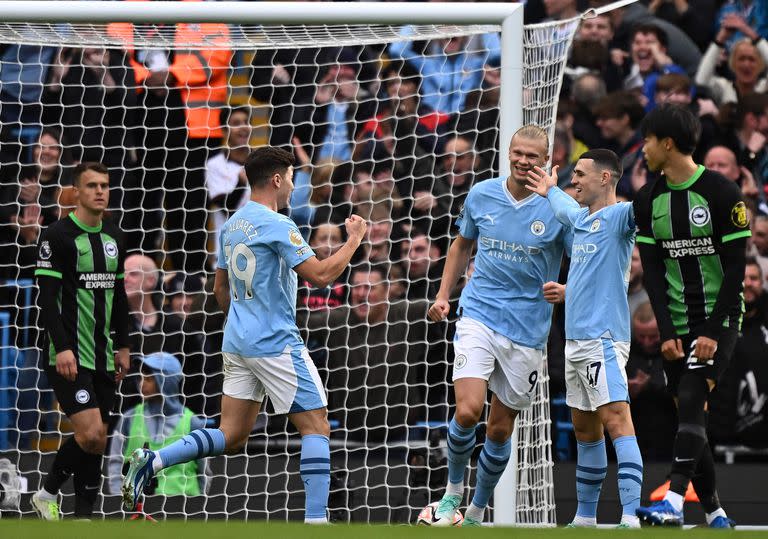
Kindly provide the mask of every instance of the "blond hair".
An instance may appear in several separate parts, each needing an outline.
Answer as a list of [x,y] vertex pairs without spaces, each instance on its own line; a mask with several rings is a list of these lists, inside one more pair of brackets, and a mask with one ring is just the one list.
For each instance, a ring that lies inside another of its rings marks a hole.
[[518,136],[533,140],[540,140],[545,142],[545,153],[549,154],[549,136],[547,131],[538,125],[532,124],[526,124],[519,128],[513,135],[512,140]]

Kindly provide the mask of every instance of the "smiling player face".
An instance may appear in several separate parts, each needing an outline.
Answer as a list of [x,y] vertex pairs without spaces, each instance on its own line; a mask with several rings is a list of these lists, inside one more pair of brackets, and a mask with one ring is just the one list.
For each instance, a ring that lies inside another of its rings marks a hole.
[[528,172],[536,166],[540,167],[544,167],[548,159],[546,141],[541,139],[534,139],[517,135],[511,141],[509,153],[511,177],[521,188],[524,188],[528,182]]
[[571,182],[575,189],[574,198],[581,206],[591,206],[600,196],[603,188],[602,177],[602,171],[595,167],[593,159],[580,159],[575,166],[573,176]]
[[292,165],[281,176],[282,179],[277,194],[277,202],[278,210],[285,208],[289,205],[291,195],[294,189],[293,178],[294,170]]

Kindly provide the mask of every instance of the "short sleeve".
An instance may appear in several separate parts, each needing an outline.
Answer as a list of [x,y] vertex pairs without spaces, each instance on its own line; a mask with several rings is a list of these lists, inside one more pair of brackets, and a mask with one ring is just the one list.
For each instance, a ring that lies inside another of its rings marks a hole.
[[50,227],[41,234],[38,250],[35,276],[47,276],[61,279],[66,268],[65,260],[67,247],[65,243],[61,238],[60,234],[54,227]]
[[715,222],[715,234],[722,245],[737,239],[751,236],[746,206],[742,198],[741,191],[735,183],[728,181],[724,188],[715,199],[718,201],[716,212],[717,212],[717,218]]
[[617,232],[622,235],[630,237],[635,234],[637,226],[636,225],[634,214],[633,204],[629,202],[621,202],[616,205],[616,225],[618,229]]
[[313,251],[307,243],[299,231],[297,226],[289,218],[282,218],[275,221],[271,227],[270,232],[271,236],[270,240],[275,247],[280,257],[286,261],[289,267],[293,268],[315,255]]
[[477,239],[479,235],[475,220],[472,215],[472,211],[475,197],[474,192],[471,190],[460,210],[456,222],[460,235],[465,238],[475,240]]
[[652,245],[656,245],[651,223],[650,199],[650,191],[647,184],[639,191],[632,204],[635,225],[637,231],[636,242],[643,243]]
[[223,226],[219,233],[217,240],[217,263],[216,267],[223,270],[228,268],[224,250],[224,228]]

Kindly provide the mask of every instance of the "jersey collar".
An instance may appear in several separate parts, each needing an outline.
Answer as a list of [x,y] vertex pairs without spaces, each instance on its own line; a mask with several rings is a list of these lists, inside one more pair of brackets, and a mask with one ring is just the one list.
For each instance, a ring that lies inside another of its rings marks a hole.
[[693,185],[699,178],[705,170],[705,165],[698,165],[698,168],[690,178],[681,184],[675,184],[671,183],[667,179],[667,185],[669,189],[676,190],[683,190],[687,189]]
[[69,213],[69,216],[76,225],[80,228],[86,232],[91,233],[97,233],[102,230],[103,222],[100,222],[98,226],[94,227],[89,226],[81,222],[75,215],[74,211]]
[[502,182],[502,188],[504,193],[508,199],[515,209],[517,209],[529,203],[533,200],[538,196],[534,193],[523,199],[519,201],[514,197],[508,189],[507,184],[507,179],[505,178]]

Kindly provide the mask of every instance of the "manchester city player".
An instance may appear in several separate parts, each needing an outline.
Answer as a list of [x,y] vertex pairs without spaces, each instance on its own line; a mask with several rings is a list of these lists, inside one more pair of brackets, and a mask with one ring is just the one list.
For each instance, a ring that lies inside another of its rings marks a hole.
[[571,410],[578,449],[576,478],[578,507],[571,527],[594,527],[599,496],[607,465],[604,437],[604,429],[611,437],[618,460],[618,486],[623,511],[620,528],[640,528],[635,510],[639,507],[643,467],[630,412],[628,387],[625,370],[630,344],[630,322],[627,292],[631,258],[635,237],[635,224],[632,204],[616,202],[616,185],[622,174],[622,167],[615,152],[595,148],[582,154],[574,169],[572,181],[576,191],[574,200],[557,187],[557,166],[548,174],[539,166],[529,173],[530,189],[548,200],[558,220],[573,231],[571,259],[565,296],[566,320],[566,401]]
[[507,465],[511,450],[510,439],[518,411],[530,407],[541,367],[553,308],[547,302],[562,301],[562,287],[556,283],[564,247],[569,244],[566,229],[556,219],[548,203],[526,190],[528,172],[535,166],[543,166],[548,160],[549,143],[546,131],[534,125],[526,125],[516,132],[509,145],[510,177],[483,181],[472,188],[457,222],[459,233],[450,247],[436,300],[429,310],[429,317],[435,321],[444,320],[449,311],[449,297],[459,278],[465,271],[476,244],[478,248],[472,278],[462,292],[454,345],[453,381],[456,398],[456,412],[450,423],[448,438],[448,486],[435,514],[437,526],[451,525],[455,513],[463,499],[465,470],[476,444],[475,427],[483,412],[488,388],[493,393],[484,446],[478,461],[477,485],[473,500],[465,512],[464,526],[479,526],[493,490]]
[[130,467],[123,484],[123,501],[127,509],[133,509],[146,481],[164,467],[237,450],[245,444],[266,396],[270,397],[276,413],[286,414],[302,436],[300,472],[305,488],[305,523],[327,522],[326,511],[330,480],[329,425],[327,420],[326,397],[318,372],[303,343],[295,321],[297,274],[317,287],[325,287],[342,273],[364,236],[367,224],[357,215],[346,220],[347,242],[333,255],[321,262],[317,259],[292,220],[276,212],[288,205],[293,186],[293,156],[283,149],[262,147],[253,151],[246,161],[245,170],[252,192],[251,200],[224,224],[219,241],[219,255],[214,287],[215,296],[223,311],[228,313],[223,342],[224,374],[221,423],[219,429],[199,429],[156,452],[138,448],[130,457]]

